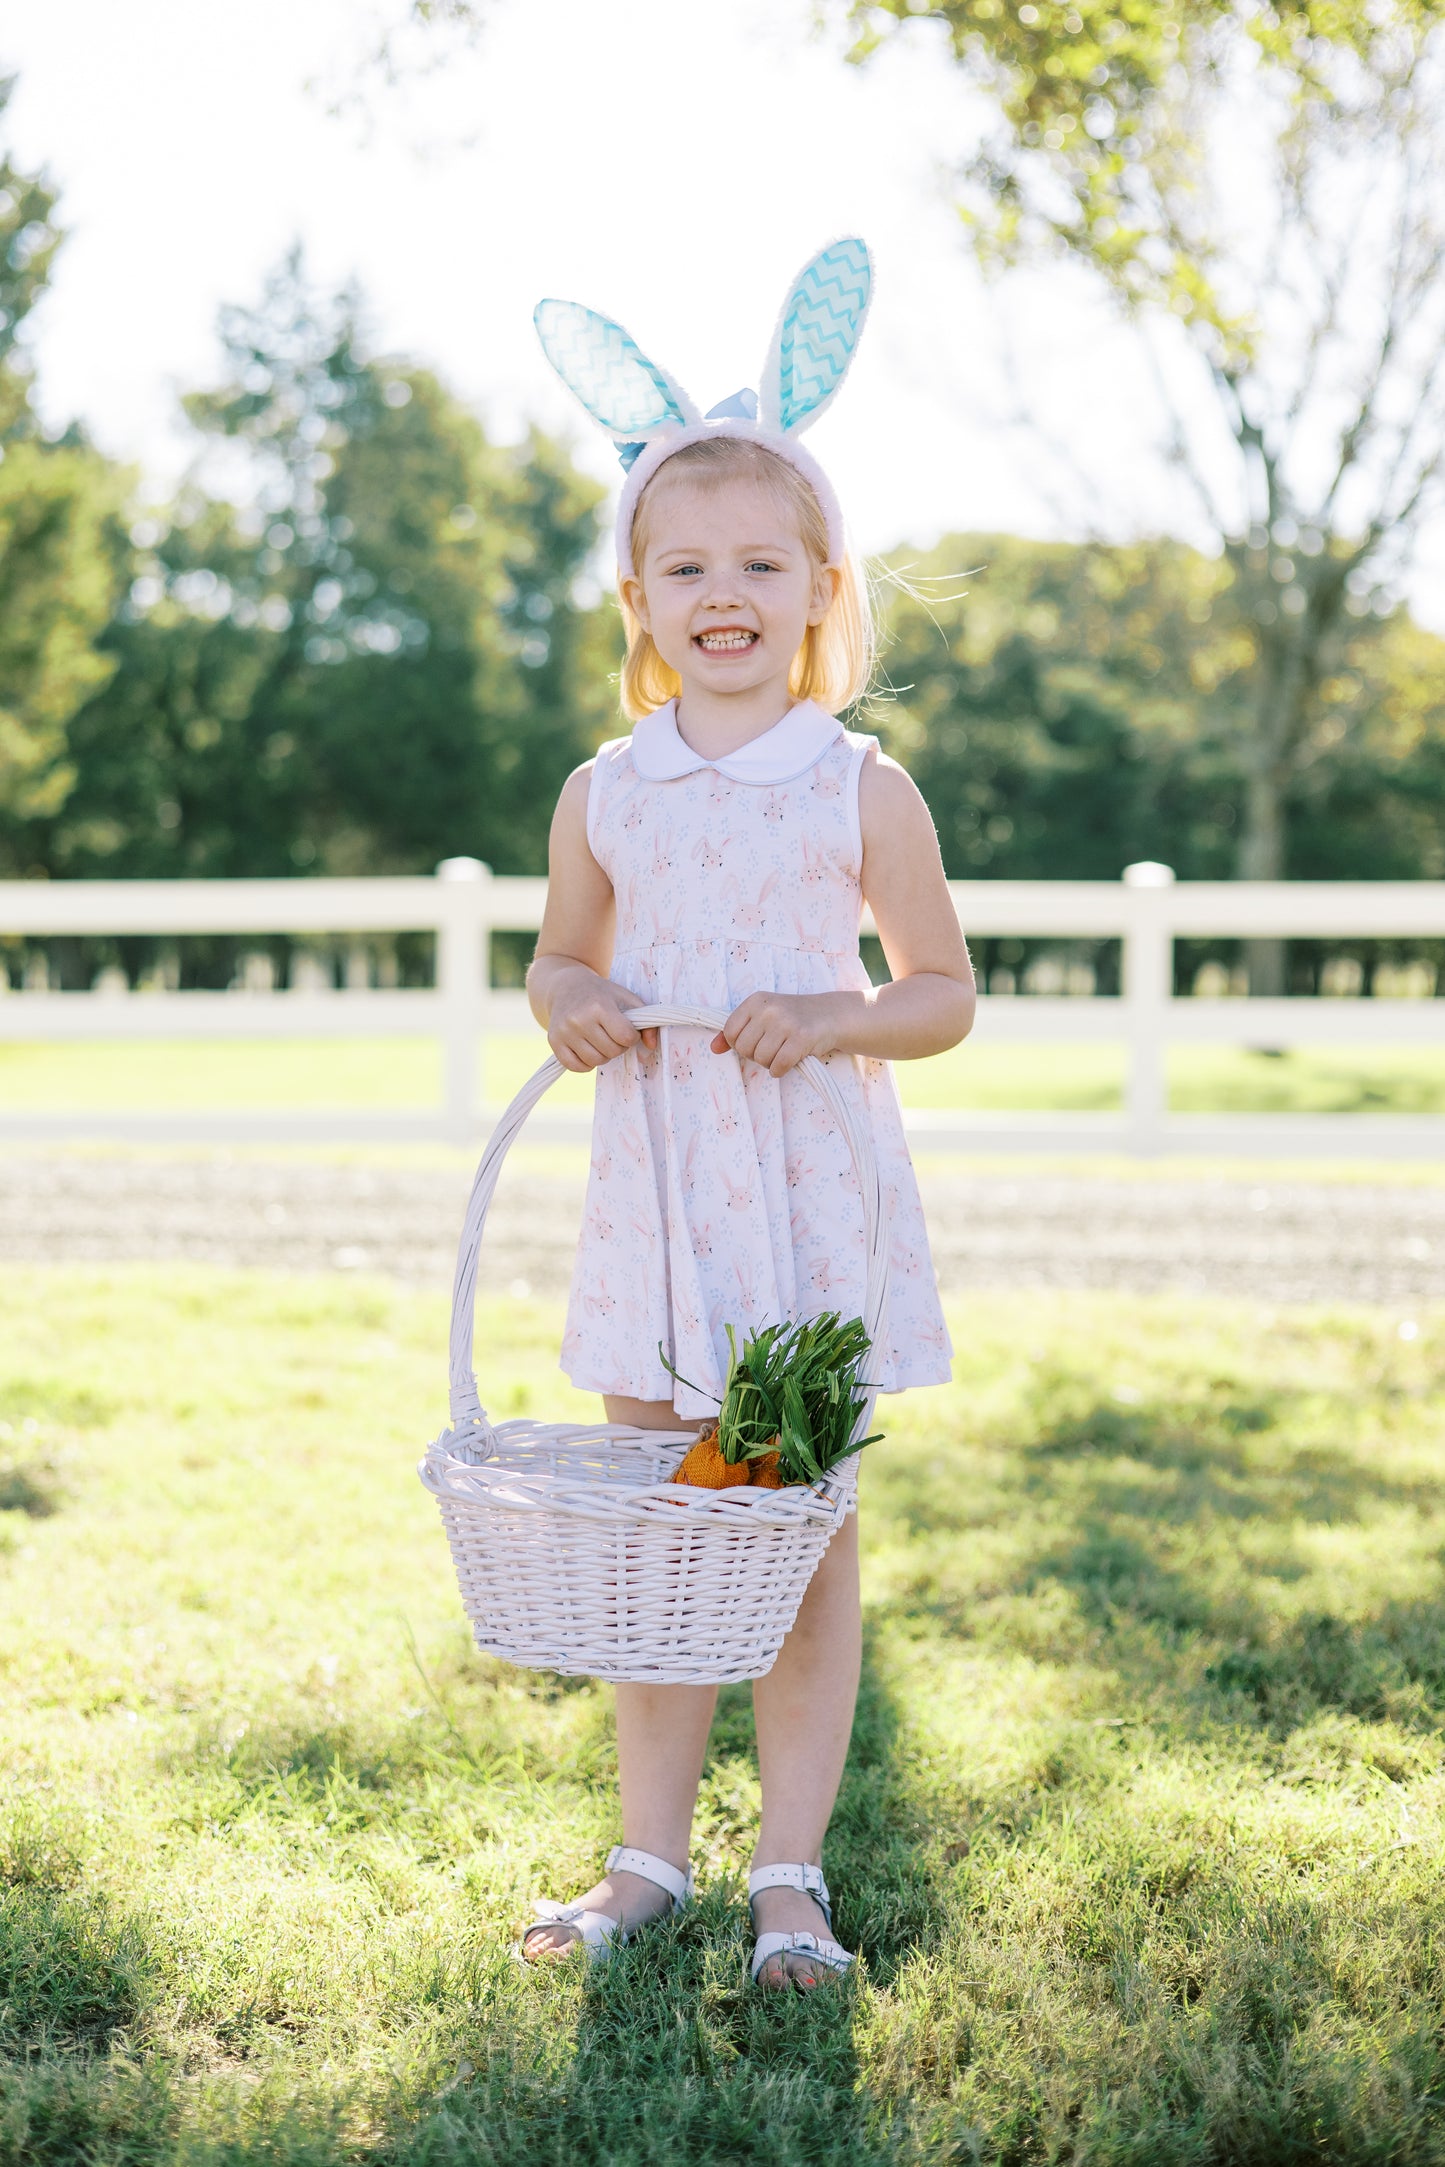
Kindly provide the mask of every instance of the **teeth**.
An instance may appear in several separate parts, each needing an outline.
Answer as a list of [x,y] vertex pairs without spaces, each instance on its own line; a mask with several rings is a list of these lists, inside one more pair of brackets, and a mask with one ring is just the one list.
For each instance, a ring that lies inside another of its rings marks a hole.
[[699,636],[699,644],[706,649],[722,650],[743,648],[752,644],[756,636],[749,632],[740,631],[733,633],[706,634]]

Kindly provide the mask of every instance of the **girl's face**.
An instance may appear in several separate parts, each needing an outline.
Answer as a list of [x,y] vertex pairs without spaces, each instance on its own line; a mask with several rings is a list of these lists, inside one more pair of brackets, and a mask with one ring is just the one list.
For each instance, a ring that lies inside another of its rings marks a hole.
[[713,694],[755,693],[777,680],[785,695],[788,675],[808,625],[820,622],[832,601],[839,574],[814,562],[791,513],[763,483],[741,475],[700,486],[682,477],[653,484],[649,491],[647,543],[637,577],[624,583],[624,598],[684,687]]

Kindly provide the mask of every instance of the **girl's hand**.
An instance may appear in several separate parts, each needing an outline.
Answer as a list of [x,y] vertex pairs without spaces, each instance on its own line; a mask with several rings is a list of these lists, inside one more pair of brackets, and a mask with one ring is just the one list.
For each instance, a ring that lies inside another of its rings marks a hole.
[[642,1043],[655,1051],[658,1033],[654,1027],[640,1032],[628,1019],[628,1009],[647,1005],[638,995],[581,965],[558,974],[549,986],[550,1000],[547,1028],[548,1045],[565,1068],[584,1074]]
[[711,1050],[719,1054],[730,1048],[779,1077],[794,1069],[807,1055],[822,1055],[835,1050],[836,1039],[829,1018],[829,994],[792,996],[760,991],[747,997],[729,1016],[720,1033],[711,1042]]
[[591,852],[585,831],[591,762],[576,769],[564,785],[553,820],[549,848],[550,873],[542,927],[527,978],[528,1000],[556,1058],[570,1071],[586,1073],[643,1043],[656,1050],[656,1029],[639,1032],[628,1020],[628,1010],[644,1004],[640,996],[606,977],[613,953],[615,902],[610,880]]

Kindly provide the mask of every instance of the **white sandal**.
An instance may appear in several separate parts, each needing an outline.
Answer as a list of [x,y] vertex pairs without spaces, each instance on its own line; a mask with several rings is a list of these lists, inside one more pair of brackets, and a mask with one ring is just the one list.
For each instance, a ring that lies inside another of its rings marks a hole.
[[[584,1949],[589,1965],[606,1961],[616,1947],[625,1945],[637,1928],[623,1929],[617,1917],[585,1908],[579,1903],[564,1905],[548,1898],[534,1901],[535,1922],[524,1931],[517,1953],[526,1960],[526,1942],[532,1934],[551,1924],[566,1924],[578,1929],[577,1944]],[[608,1854],[605,1870],[609,1874],[617,1870],[630,1872],[660,1887],[670,1898],[670,1907],[656,1918],[676,1917],[694,1897],[694,1875],[690,1864],[685,1875],[660,1856],[618,1845]],[[655,1923],[651,1918],[639,1925]]]
[[[843,1974],[853,1965],[855,1958],[835,1941],[803,1930],[788,1933],[770,1932],[757,1936],[751,1966],[751,1978],[756,1982],[763,1966],[773,1957],[798,1953],[809,1957],[827,1969]],[[804,1863],[762,1866],[749,1873],[749,1902],[760,1892],[774,1887],[789,1887],[809,1895],[820,1908],[830,1930],[832,1925],[831,1899],[820,1866]]]

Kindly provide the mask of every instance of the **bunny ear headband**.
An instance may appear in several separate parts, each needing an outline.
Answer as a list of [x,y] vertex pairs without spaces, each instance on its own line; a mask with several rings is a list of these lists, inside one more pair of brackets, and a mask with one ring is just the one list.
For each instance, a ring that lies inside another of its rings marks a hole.
[[718,432],[758,442],[791,464],[811,484],[826,517],[831,562],[841,563],[844,552],[843,520],[836,494],[820,466],[796,440],[832,403],[845,378],[869,309],[873,267],[865,242],[852,236],[834,240],[813,256],[791,283],[764,366],[759,393],[741,389],[702,415],[681,384],[647,357],[620,324],[574,302],[545,298],[534,311],[535,326],[550,364],[613,441],[627,473],[615,528],[619,575],[632,578],[631,535],[634,511],[642,490],[668,456]]

